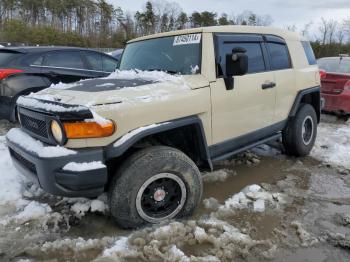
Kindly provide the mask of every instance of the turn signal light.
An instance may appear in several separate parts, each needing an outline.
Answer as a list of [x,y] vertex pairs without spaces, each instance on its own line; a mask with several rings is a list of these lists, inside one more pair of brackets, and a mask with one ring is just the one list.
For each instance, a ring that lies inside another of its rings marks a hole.
[[25,71],[18,69],[0,69],[0,80],[4,79],[10,75],[23,72]]
[[103,123],[91,122],[75,122],[69,123],[71,122],[63,123],[63,124],[65,131],[66,137],[69,139],[90,138],[95,138],[106,137],[110,136],[114,133],[116,128],[114,124],[111,120],[107,122],[102,124]]

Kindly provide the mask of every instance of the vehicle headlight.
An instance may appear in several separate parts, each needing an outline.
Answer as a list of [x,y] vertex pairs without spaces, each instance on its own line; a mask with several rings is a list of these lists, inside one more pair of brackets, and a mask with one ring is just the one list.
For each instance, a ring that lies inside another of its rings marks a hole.
[[60,124],[55,120],[52,120],[51,125],[51,132],[54,138],[58,144],[62,144],[64,135],[63,136],[63,131]]

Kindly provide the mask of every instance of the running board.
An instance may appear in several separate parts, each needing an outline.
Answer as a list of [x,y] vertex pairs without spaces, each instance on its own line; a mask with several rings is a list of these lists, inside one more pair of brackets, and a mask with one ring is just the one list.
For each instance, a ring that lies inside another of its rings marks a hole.
[[234,155],[238,154],[242,152],[250,149],[273,140],[277,140],[281,138],[281,133],[278,133],[266,138],[258,141],[252,144],[245,146],[233,151],[217,157],[212,159],[212,162],[214,162],[226,159]]

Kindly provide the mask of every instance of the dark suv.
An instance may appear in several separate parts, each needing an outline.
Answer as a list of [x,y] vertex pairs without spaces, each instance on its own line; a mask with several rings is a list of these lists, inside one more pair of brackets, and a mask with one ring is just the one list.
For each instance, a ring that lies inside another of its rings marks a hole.
[[16,47],[11,48],[0,48],[0,119],[16,120],[15,104],[18,97],[24,95],[44,89],[53,84],[61,83],[69,83],[78,81],[82,79],[101,77],[107,76],[117,68],[118,60],[106,54],[99,52],[86,49],[63,47]]

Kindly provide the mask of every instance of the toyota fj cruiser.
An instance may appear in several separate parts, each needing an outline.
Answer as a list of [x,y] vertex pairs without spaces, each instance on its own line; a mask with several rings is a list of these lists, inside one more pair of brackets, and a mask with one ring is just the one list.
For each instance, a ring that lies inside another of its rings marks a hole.
[[39,184],[43,189],[51,194],[72,197],[95,197],[104,192],[108,192],[111,215],[121,227],[137,227],[147,222],[156,223],[169,219],[190,215],[201,200],[202,190],[201,170],[213,168],[213,162],[227,158],[257,145],[281,138],[287,155],[306,156],[313,147],[320,118],[320,80],[315,58],[309,43],[295,33],[266,27],[227,26],[191,29],[142,37],[131,41],[127,44],[121,59],[118,71],[106,78],[81,81],[75,84],[54,86],[38,93],[18,99],[18,118],[21,124],[21,129],[12,129],[6,137],[12,159],[16,167]]

